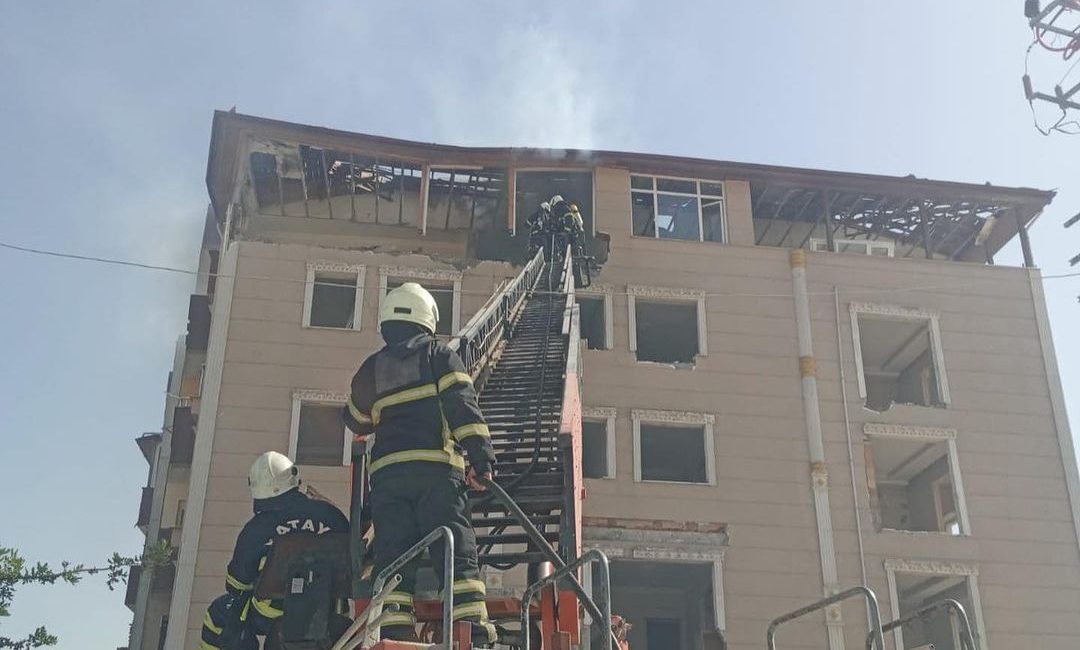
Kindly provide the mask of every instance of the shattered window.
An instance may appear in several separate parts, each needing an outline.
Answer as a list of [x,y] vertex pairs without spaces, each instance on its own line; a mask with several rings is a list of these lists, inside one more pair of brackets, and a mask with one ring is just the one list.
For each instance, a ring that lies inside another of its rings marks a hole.
[[587,349],[599,350],[608,348],[605,302],[605,297],[599,296],[577,295],[576,300],[579,306],[580,322],[580,338],[585,339]]
[[696,483],[708,483],[706,456],[705,431],[704,426],[674,426],[643,422],[640,425],[640,475],[642,480]]
[[458,170],[439,169],[430,171],[428,193],[428,229],[488,229],[505,220],[506,202],[506,171],[499,169],[464,169]]
[[333,274],[316,274],[314,279],[309,325],[313,327],[322,327],[344,329],[359,329],[358,325],[355,321],[355,308],[358,280],[356,274],[350,277]]
[[637,361],[646,361],[676,364],[693,364],[696,356],[700,353],[699,344],[697,302],[665,301],[653,301],[635,298],[636,355]]
[[712,181],[631,175],[632,228],[634,236],[686,240],[723,242],[725,237],[723,187],[722,182]]
[[882,529],[944,533],[951,535],[962,535],[955,484],[950,463],[947,441],[872,436],[867,438],[864,450],[867,463],[867,482],[870,495],[870,503],[877,528]]
[[935,355],[931,329],[929,320],[904,320],[885,318],[867,314],[858,314],[859,352],[862,365],[866,408],[881,412],[889,410],[893,404],[906,404],[939,407],[945,406],[938,375],[938,365]]
[[607,421],[599,419],[583,419],[582,423],[583,447],[582,461],[583,465],[583,476],[587,478],[610,478],[612,474],[608,461],[609,456],[607,426]]
[[297,435],[295,460],[298,465],[340,466],[344,463],[345,428],[340,405],[311,403],[301,403]]

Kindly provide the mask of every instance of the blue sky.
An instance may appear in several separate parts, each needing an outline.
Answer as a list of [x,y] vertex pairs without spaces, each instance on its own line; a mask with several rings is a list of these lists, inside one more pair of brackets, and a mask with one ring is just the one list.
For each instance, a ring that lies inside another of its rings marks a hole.
[[[914,0],[895,4],[837,0],[829,3],[563,2],[228,2],[145,3],[3,2],[0,13],[0,240],[27,245],[192,267],[206,203],[204,177],[212,109],[221,109],[370,133],[448,143],[625,149],[754,162],[1059,189],[1061,194],[1032,231],[1036,257],[1046,274],[1067,271],[1066,260],[1080,250],[1080,229],[1062,231],[1062,222],[1080,209],[1076,161],[1080,137],[1043,137],[1035,132],[1019,85],[1029,33],[1018,2]],[[176,336],[184,328],[188,277],[0,252],[0,342],[0,436],[7,494],[0,498],[0,545],[14,545],[36,559],[96,562],[115,551],[138,552],[141,537],[133,527],[146,467],[132,439],[161,425],[164,385]],[[23,589],[0,632],[13,637],[43,623],[61,635],[60,648],[123,646],[130,617],[121,597],[93,579],[77,588]],[[1047,295],[1073,421],[1080,415],[1080,338],[1066,335],[1080,331],[1079,278],[1048,283]],[[1066,68],[1049,60],[1039,70],[1052,83]],[[998,263],[1017,263],[1014,246]]]

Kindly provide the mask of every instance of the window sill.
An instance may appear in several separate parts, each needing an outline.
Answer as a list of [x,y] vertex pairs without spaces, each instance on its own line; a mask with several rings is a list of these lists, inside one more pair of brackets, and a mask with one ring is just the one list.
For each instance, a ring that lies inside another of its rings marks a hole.
[[717,483],[713,482],[678,481],[670,480],[640,479],[637,479],[636,482],[642,484],[670,485],[687,486],[710,487],[715,487]]
[[953,538],[964,538],[971,536],[967,533],[954,534],[943,531],[917,531],[898,529],[886,528],[882,528],[877,532],[888,534],[897,534],[910,537],[930,537]]
[[717,241],[700,239],[696,240],[679,238],[665,238],[654,236],[649,236],[639,235],[632,233],[631,238],[635,240],[647,240],[673,242],[683,242],[709,244],[720,245],[726,245],[727,241]]
[[616,476],[605,476],[593,477],[583,476],[583,480],[607,481],[611,481],[615,480]]
[[696,360],[694,363],[676,362],[663,362],[643,360],[635,358],[635,363],[642,365],[646,365],[651,367],[668,368],[676,370],[694,370],[696,367]]
[[324,331],[354,332],[359,332],[363,330],[357,328],[344,328],[325,326],[302,325],[302,329],[306,329]]

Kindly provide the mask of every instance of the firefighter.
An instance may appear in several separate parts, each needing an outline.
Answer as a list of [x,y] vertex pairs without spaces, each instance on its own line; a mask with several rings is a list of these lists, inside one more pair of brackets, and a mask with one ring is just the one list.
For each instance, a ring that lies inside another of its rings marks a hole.
[[243,528],[238,536],[232,558],[227,567],[225,594],[212,602],[205,615],[201,635],[200,650],[253,650],[258,648],[257,635],[268,635],[274,620],[283,615],[281,601],[262,600],[252,597],[256,583],[275,538],[295,532],[320,534],[348,531],[348,521],[340,510],[326,501],[311,499],[300,491],[301,482],[298,469],[288,457],[275,451],[267,451],[251,465],[248,478],[255,515]]
[[[409,281],[385,295],[378,318],[385,347],[366,359],[352,380],[350,400],[344,410],[346,423],[358,436],[374,433],[369,465],[372,517],[374,528],[375,576],[436,527],[449,526],[454,536],[454,583],[446,586],[443,573],[443,543],[433,545],[431,556],[445,594],[452,594],[454,620],[471,622],[474,646],[487,647],[495,643],[495,630],[488,619],[485,601],[486,588],[479,576],[475,531],[471,527],[467,488],[483,491],[479,478],[492,478],[494,457],[489,432],[479,409],[473,383],[458,355],[433,337],[439,315],[434,298],[420,285]],[[383,638],[402,641],[416,640],[413,600],[416,578],[415,562],[401,571],[402,581],[385,602],[399,606],[383,625]],[[462,447],[467,454],[470,467],[466,474]]]
[[551,215],[550,206],[548,202],[542,202],[537,210],[530,215],[527,220],[527,224],[529,227],[529,253],[530,259],[541,248],[545,245],[544,240],[546,234],[550,226]]
[[584,255],[584,227],[583,218],[577,205],[566,201],[561,195],[554,195],[549,202],[552,219],[556,226],[565,236],[575,255]]

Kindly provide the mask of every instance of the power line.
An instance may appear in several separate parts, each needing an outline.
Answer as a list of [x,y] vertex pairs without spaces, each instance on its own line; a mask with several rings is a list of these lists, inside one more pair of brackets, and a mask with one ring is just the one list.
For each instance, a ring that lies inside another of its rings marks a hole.
[[[96,263],[181,274],[191,276],[198,276],[199,272],[195,270],[114,258],[64,252],[18,245],[0,241],[0,247],[29,254]],[[845,289],[847,295],[931,291],[944,289],[965,287],[985,280],[980,278],[965,282],[870,289]],[[793,298],[793,293],[703,292],[702,297],[751,298]],[[297,284],[308,284],[306,279],[285,278],[266,276],[256,276],[213,274],[207,276],[219,279],[248,280]],[[1042,280],[1054,280],[1080,277],[1080,271],[1042,276]],[[460,290],[461,295],[490,295],[490,292],[475,290]],[[626,296],[631,295],[628,291],[603,292],[603,294]],[[832,296],[831,290],[820,292],[809,292],[809,295]],[[315,285],[342,286],[337,283],[327,283],[315,281]],[[586,291],[582,293],[600,296],[601,292],[590,292]],[[538,290],[537,294],[550,293]],[[555,294],[563,295],[558,292],[549,292]]]

